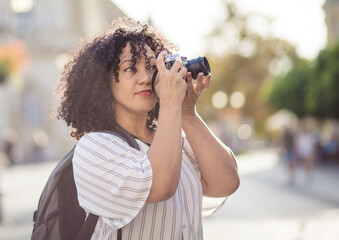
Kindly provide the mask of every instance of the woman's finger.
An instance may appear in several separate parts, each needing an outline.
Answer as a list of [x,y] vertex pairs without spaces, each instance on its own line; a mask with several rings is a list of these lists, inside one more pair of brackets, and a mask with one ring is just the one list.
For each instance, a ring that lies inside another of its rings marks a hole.
[[166,54],[167,54],[167,51],[165,50],[161,52],[158,56],[156,60],[156,66],[159,72],[163,71],[167,69],[164,62]]
[[211,74],[209,74],[204,78],[203,83],[203,89],[205,89],[209,87],[211,79]]
[[194,86],[194,90],[196,93],[201,91],[203,88],[203,74],[204,73],[200,72],[197,77],[196,81],[196,85]]
[[186,76],[187,85],[188,87],[187,86],[188,91],[193,91],[193,87],[192,74],[191,72],[188,72]]
[[187,73],[187,68],[183,67],[182,62],[181,64],[181,68],[178,69],[178,74],[179,74],[181,78],[186,79]]
[[171,70],[173,70],[175,72],[179,72],[183,67],[183,65],[181,61],[176,60],[172,65],[170,69]]

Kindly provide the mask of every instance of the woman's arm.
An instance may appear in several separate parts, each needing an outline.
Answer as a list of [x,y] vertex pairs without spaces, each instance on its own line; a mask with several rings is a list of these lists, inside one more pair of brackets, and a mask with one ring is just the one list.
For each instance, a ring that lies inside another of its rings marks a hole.
[[222,197],[227,196],[236,191],[240,183],[236,161],[233,152],[218,139],[209,129],[196,112],[195,106],[202,90],[208,88],[211,78],[211,74],[204,78],[202,73],[199,73],[196,81],[196,85],[193,85],[192,80],[192,76],[189,72],[187,75],[187,81],[188,85],[187,94],[183,102],[182,125],[198,163],[201,174],[201,180],[205,197],[206,196],[213,197]]
[[238,187],[240,182],[238,174],[236,161],[232,151],[219,140],[209,129],[199,116],[197,115],[183,117],[182,122],[184,131],[193,151],[199,166],[201,175],[201,179],[204,195],[210,197],[224,197],[232,194]]
[[165,53],[161,53],[158,57],[157,62],[159,82],[157,83],[156,88],[160,101],[160,108],[158,120],[157,130],[151,145],[147,153],[149,160],[150,160],[153,172],[153,178],[151,190],[147,202],[158,202],[166,200],[174,195],[176,191],[179,182],[181,169],[182,155],[181,130],[182,128],[182,102],[185,96],[187,85],[184,79],[187,73],[187,69],[183,67],[180,62],[175,62],[170,70],[167,70],[164,64],[164,59]]

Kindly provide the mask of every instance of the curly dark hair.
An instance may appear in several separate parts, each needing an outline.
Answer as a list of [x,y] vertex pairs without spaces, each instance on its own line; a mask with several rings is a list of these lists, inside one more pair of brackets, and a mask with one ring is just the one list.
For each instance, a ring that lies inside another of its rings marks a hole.
[[[83,39],[79,45],[70,52],[71,56],[71,60],[65,65],[58,88],[56,92],[61,98],[61,104],[57,111],[57,118],[65,121],[68,126],[72,127],[71,137],[78,139],[88,132],[97,131],[112,130],[116,124],[113,107],[114,97],[111,90],[111,86],[112,80],[119,81],[118,75],[120,58],[123,49],[129,41],[131,46],[132,60],[134,66],[139,58],[143,56],[147,59],[145,45],[150,47],[157,57],[161,51],[166,50],[171,53],[173,50],[177,50],[177,46],[170,42],[161,34],[147,24],[143,24],[131,18],[117,18],[112,23],[105,31],[91,38]],[[158,102],[153,109],[149,112],[148,116],[147,126],[154,129],[156,128],[156,121],[158,117],[159,107]]]

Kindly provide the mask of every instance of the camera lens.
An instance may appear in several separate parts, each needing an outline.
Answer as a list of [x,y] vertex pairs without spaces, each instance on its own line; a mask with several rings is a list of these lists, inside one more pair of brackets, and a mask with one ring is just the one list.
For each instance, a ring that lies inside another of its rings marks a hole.
[[210,72],[210,67],[207,58],[202,56],[194,59],[188,60],[188,61],[185,65],[188,71],[192,73],[192,78],[195,79],[196,79],[199,72],[203,72],[204,76],[208,75]]

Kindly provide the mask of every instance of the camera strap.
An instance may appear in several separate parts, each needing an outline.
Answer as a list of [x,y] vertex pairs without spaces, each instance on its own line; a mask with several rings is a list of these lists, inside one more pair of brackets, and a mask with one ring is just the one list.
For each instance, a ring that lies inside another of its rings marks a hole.
[[158,103],[160,104],[160,102],[158,96],[156,95],[155,86],[155,81],[158,71],[156,68],[155,71],[152,77],[151,85],[153,94],[155,97]]

